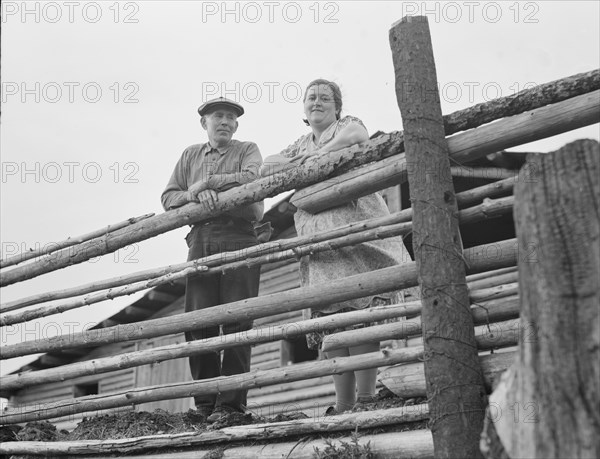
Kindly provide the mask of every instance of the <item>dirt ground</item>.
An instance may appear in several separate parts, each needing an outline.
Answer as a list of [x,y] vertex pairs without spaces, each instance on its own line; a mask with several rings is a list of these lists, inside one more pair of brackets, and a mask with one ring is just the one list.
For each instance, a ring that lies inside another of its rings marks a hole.
[[[204,423],[204,418],[195,411],[191,409],[184,413],[172,413],[162,410],[156,410],[152,413],[130,411],[85,418],[70,432],[63,430],[58,431],[53,424],[47,421],[29,422],[24,427],[16,426],[6,426],[0,427],[0,441],[61,441],[91,439],[110,439],[129,438],[159,434],[169,434],[207,430],[214,430],[229,426],[255,424],[309,418],[302,412],[279,414],[271,418],[260,417],[250,414],[232,413],[222,420],[211,424]],[[376,410],[422,403],[425,399],[403,399],[396,396],[385,388],[377,394],[374,402],[365,406],[364,410]],[[425,422],[407,426],[412,429],[425,427]]]

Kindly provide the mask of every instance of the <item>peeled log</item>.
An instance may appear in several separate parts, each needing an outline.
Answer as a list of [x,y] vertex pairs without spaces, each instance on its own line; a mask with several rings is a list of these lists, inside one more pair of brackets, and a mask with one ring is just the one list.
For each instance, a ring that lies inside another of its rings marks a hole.
[[[449,153],[454,163],[463,164],[498,151],[548,137],[600,122],[599,90],[529,112],[502,119],[490,124],[478,127],[470,131],[463,132],[447,138]],[[296,206],[313,213],[329,208],[406,181],[407,173],[414,168],[414,163],[408,162],[402,152],[404,147],[403,143],[399,148],[397,157],[387,158],[361,168],[344,173],[304,188],[295,193],[291,201]],[[449,171],[445,177],[450,177]]]
[[323,418],[297,420],[225,427],[221,429],[171,434],[151,435],[141,437],[103,440],[89,440],[46,442],[32,441],[4,442],[0,445],[0,454],[29,454],[60,455],[71,454],[75,455],[106,454],[128,454],[165,448],[171,450],[175,447],[196,447],[226,443],[229,448],[236,441],[257,442],[300,435],[322,435],[334,432],[351,431],[358,428],[365,429],[413,422],[428,419],[428,406],[424,404],[383,410],[349,413]]
[[[398,340],[413,336],[421,335],[422,326],[421,315],[406,321],[396,321],[389,323],[335,333],[326,336],[323,341],[321,350],[325,352],[360,344],[380,342],[389,339]],[[501,338],[508,340],[508,344],[512,344],[513,334],[515,345],[517,338],[516,333],[512,334],[498,329],[501,325],[496,322],[519,317],[518,300],[517,295],[487,302],[480,308],[472,304],[471,311],[475,325],[486,324],[485,329],[479,335],[487,336],[501,333]],[[479,347],[488,346],[496,347],[497,339],[493,335],[490,342],[482,339],[482,342],[478,342]],[[502,340],[503,345],[507,344]]]
[[[224,451],[212,449],[196,449],[180,451],[128,456],[128,459],[211,459],[217,457],[224,459],[245,459],[250,458],[273,459],[285,458],[294,459],[315,459],[315,446],[322,451],[326,448],[328,440],[339,449],[341,442],[351,443],[351,437],[343,437],[334,439],[321,438],[315,439],[304,439],[278,443],[272,442],[266,444],[234,445],[225,449]],[[423,459],[433,459],[433,446],[430,432],[426,430],[413,430],[415,431],[398,432],[364,435],[359,435],[359,446],[369,444],[371,450],[378,459],[396,459],[400,458]],[[214,455],[218,451],[219,456]]]
[[419,360],[423,357],[423,347],[415,347],[362,354],[354,356],[307,362],[269,370],[253,370],[247,373],[186,382],[132,388],[123,392],[114,392],[62,400],[45,404],[24,405],[14,406],[0,414],[0,424],[3,425],[73,415],[77,413],[92,412],[112,408],[154,401],[191,397],[199,395],[214,394],[234,390],[255,388],[265,385],[271,385],[329,375]]
[[[235,322],[243,319],[252,320],[280,313],[316,307],[347,299],[358,298],[388,291],[399,290],[414,286],[417,282],[416,265],[413,262],[336,280],[330,283],[310,286],[235,302],[164,318],[148,320],[48,338],[42,338],[0,347],[0,360],[58,349],[79,348],[89,346],[154,337],[196,329],[201,327]],[[518,256],[519,247],[514,239],[465,249],[464,255],[470,274],[514,265]]]
[[520,242],[533,248],[530,259],[519,260],[519,286],[521,302],[521,326],[535,333],[521,334],[517,359],[490,398],[494,410],[486,423],[480,448],[488,458],[497,458],[507,454],[512,458],[599,457],[600,393],[600,312],[600,208],[600,145],[594,140],[579,140],[541,158],[538,179],[532,182],[521,182],[516,185],[515,216],[517,236]]

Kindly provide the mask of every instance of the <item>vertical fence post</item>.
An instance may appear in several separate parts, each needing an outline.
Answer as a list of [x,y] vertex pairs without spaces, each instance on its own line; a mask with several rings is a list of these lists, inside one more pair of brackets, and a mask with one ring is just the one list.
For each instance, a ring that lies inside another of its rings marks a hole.
[[402,117],[410,194],[413,211],[413,243],[422,298],[422,328],[424,341],[426,386],[430,409],[430,422],[436,458],[480,458],[479,439],[483,426],[486,395],[477,350],[465,276],[465,267],[458,225],[457,206],[453,187],[440,103],[434,59],[428,23],[426,17],[406,17],[392,26],[389,37],[395,72],[396,94]]
[[514,364],[503,376],[500,383],[490,398],[489,413],[481,446],[487,458],[518,457],[537,458],[600,457],[599,425],[600,375],[600,147],[597,141],[585,139],[572,142],[555,152],[540,156],[534,164],[536,173],[517,183],[515,190],[515,220],[519,246],[524,249],[518,258],[520,309],[519,349]]

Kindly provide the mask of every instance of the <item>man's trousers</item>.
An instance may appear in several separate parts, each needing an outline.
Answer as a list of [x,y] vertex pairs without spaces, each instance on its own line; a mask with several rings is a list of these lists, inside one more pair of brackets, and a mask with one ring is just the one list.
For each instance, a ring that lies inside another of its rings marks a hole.
[[[185,312],[194,311],[257,296],[260,277],[260,266],[250,268],[244,267],[236,270],[217,274],[188,277],[186,283]],[[224,252],[247,248],[257,244],[256,234],[251,223],[245,221],[238,220],[225,223],[221,221],[195,225],[185,239],[189,248],[188,261]],[[189,357],[190,370],[194,380],[199,380],[248,372],[250,368],[251,345],[246,345],[223,350],[222,363],[219,351]],[[217,394],[195,396],[196,408],[212,408],[224,405],[243,411],[247,403],[247,390],[239,390]],[[219,335],[219,325],[205,327],[185,333],[186,341],[201,340]],[[252,320],[233,323],[223,324],[223,335],[252,329]]]

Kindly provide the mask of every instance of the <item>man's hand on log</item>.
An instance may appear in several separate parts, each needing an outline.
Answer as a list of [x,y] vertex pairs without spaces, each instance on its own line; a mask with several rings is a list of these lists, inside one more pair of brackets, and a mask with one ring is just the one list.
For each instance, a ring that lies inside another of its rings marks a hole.
[[208,189],[208,184],[204,181],[198,181],[190,186],[187,191],[187,198],[189,202],[199,202],[199,194],[204,191]]
[[207,207],[211,211],[215,209],[218,200],[218,196],[216,191],[211,189],[207,189],[197,194],[197,202]]

